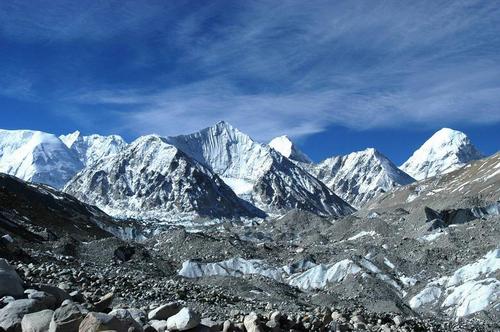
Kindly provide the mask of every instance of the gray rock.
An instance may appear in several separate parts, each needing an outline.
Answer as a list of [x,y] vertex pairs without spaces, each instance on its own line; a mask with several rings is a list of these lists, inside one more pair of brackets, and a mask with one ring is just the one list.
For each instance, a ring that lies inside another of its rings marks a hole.
[[263,332],[264,330],[262,326],[260,317],[254,312],[253,312],[246,316],[245,317],[243,323],[245,328],[247,332]]
[[147,324],[143,326],[143,331],[146,332],[157,332],[157,330],[155,328],[148,324]]
[[22,332],[44,332],[49,330],[49,326],[54,312],[55,311],[48,309],[41,311],[24,315],[21,322]]
[[211,331],[221,331],[223,327],[221,322],[216,322],[208,318],[203,318],[201,321],[201,325],[205,326],[207,328]]
[[279,328],[281,324],[281,321],[283,316],[281,312],[277,311],[274,312],[269,315],[269,320],[266,324],[268,327],[273,329],[275,328]]
[[129,308],[128,311],[131,315],[135,321],[139,322],[140,324],[145,325],[148,319],[147,320],[147,315],[145,311],[141,309],[133,308]]
[[11,302],[6,306],[0,310],[0,327],[9,332],[17,332],[21,331],[21,322],[24,315],[35,312],[45,309],[41,303],[35,300],[27,299],[22,299]]
[[223,327],[222,331],[224,332],[228,332],[232,331],[233,327],[233,323],[231,321],[227,320],[225,322],[224,320]]
[[151,327],[155,329],[158,332],[163,332],[167,330],[167,321],[165,320],[151,320],[150,323]]
[[153,310],[148,313],[148,319],[151,320],[165,320],[178,313],[181,309],[182,308],[180,303],[176,302],[172,302],[161,306]]
[[9,303],[15,301],[15,298],[11,296],[5,296],[0,299],[0,308],[4,307],[5,306]]
[[99,299],[99,301],[94,304],[94,310],[98,312],[102,312],[110,308],[114,297],[114,293],[110,292],[111,293],[108,293]]
[[79,327],[78,331],[83,332],[111,331],[111,330],[119,332],[127,332],[126,326],[119,320],[115,317],[104,313],[94,312],[89,312],[86,316],[81,323]]
[[130,312],[126,309],[114,309],[108,314],[118,319],[125,327],[129,332],[141,332],[143,331],[142,324],[141,324],[134,319]]
[[201,323],[201,318],[199,314],[188,308],[183,308],[176,314],[167,319],[167,329],[171,331],[174,330],[179,331],[183,331],[191,329],[196,327]]
[[394,317],[393,320],[396,326],[400,326],[404,321],[404,318],[401,316],[398,315]]
[[56,298],[57,304],[56,302],[56,306],[60,306],[64,300],[71,300],[71,298],[69,294],[65,291],[55,286],[44,284],[38,284],[34,286],[37,290],[45,292],[52,295]]
[[13,267],[4,259],[0,259],[0,297],[6,296],[10,296],[17,297],[22,296],[24,291],[23,284],[21,279]]
[[50,324],[49,328],[49,332],[72,332],[77,331],[83,319],[83,315],[80,308],[74,303],[70,302],[63,305],[55,311]]
[[56,297],[51,294],[48,293],[43,291],[36,291],[29,293],[28,296],[29,299],[33,299],[41,302],[46,308],[55,309],[57,305],[57,301]]
[[74,291],[69,294],[72,300],[76,302],[80,302],[80,303],[84,301],[85,299],[83,295],[80,291]]

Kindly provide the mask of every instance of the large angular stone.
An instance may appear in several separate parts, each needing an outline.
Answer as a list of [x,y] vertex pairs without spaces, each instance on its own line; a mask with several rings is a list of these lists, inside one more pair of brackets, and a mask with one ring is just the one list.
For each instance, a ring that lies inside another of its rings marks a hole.
[[4,259],[0,259],[0,298],[4,296],[11,296],[18,297],[23,295],[24,290],[23,286],[23,282],[13,267]]
[[45,309],[42,304],[38,301],[29,299],[23,299],[10,302],[9,304],[0,310],[0,327],[9,332],[21,332],[21,322],[24,315],[35,312]]
[[126,309],[114,309],[108,314],[118,319],[125,327],[129,332],[142,332],[143,328],[141,324],[134,319],[130,312]]
[[89,312],[86,316],[81,323],[79,327],[78,331],[83,332],[111,331],[123,332],[127,332],[127,327],[115,317],[104,313],[94,312]]
[[165,304],[153,310],[148,313],[148,319],[151,320],[165,320],[172,316],[176,314],[180,311],[182,307],[180,303],[176,302],[171,302],[166,304]]
[[188,308],[183,308],[175,315],[167,319],[167,329],[170,331],[183,331],[191,329],[196,327],[201,323],[201,318],[199,314]]
[[24,315],[21,322],[22,332],[44,332],[48,331],[49,327],[54,311],[49,309],[29,314]]
[[67,300],[71,300],[71,298],[69,294],[64,290],[52,285],[44,284],[37,284],[33,287],[40,291],[50,294],[55,297],[56,301],[56,307],[59,307],[62,303],[63,301]]
[[67,302],[55,311],[51,322],[49,328],[49,332],[72,332],[77,331],[83,319],[83,315],[79,307],[75,304],[71,302]]

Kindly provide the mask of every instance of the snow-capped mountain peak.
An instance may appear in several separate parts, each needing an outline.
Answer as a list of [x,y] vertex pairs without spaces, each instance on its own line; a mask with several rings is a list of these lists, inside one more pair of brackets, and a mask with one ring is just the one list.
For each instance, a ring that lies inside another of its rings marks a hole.
[[288,136],[284,135],[275,138],[270,141],[268,145],[280,153],[284,156],[292,160],[305,163],[312,163],[312,160],[295,145]]
[[409,184],[415,180],[402,171],[380,152],[373,148],[367,148],[367,149],[342,156],[335,156],[327,159],[316,165],[302,165],[309,171],[322,181],[339,196],[355,207],[361,207],[371,199],[398,186]]
[[168,142],[174,145],[187,154],[216,173],[242,198],[262,209],[271,213],[280,213],[295,208],[307,210],[318,214],[339,216],[354,210],[332,192],[321,182],[270,147],[259,143],[226,122],[220,122],[212,126],[191,134],[167,138]]
[[121,136],[115,135],[106,136],[96,135],[83,136],[78,130],[68,135],[63,135],[59,137],[66,145],[69,148],[77,154],[79,159],[85,166],[96,163],[98,161],[104,158],[117,153],[123,150],[128,146]]
[[448,173],[459,168],[472,161],[483,158],[482,153],[478,151],[467,136],[462,132],[447,128],[443,128],[434,134],[418,149],[413,154],[400,168],[418,180],[420,180],[437,175]]
[[84,201],[97,206],[113,216],[122,217],[132,217],[140,219],[174,219],[206,217],[214,218],[225,217],[263,217],[263,213],[237,197],[233,191],[215,174],[158,135],[147,135],[139,138],[122,151],[85,168],[66,185],[65,191]]
[[68,148],[60,139],[53,135],[39,131],[25,130],[0,130],[0,172],[6,173],[28,181],[47,184],[57,188],[61,187],[75,174],[83,167],[76,154]]
[[65,135],[63,135],[59,136],[59,137],[68,148],[71,148],[76,141],[78,140],[81,135],[81,132],[77,130],[72,133]]

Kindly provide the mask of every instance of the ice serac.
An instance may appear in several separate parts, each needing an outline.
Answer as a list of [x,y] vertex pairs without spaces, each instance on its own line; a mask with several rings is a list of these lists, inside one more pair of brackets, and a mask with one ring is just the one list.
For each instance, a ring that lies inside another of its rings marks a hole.
[[63,141],[66,146],[75,152],[82,163],[87,166],[93,164],[106,157],[119,153],[127,147],[127,144],[122,137],[115,135],[106,136],[96,135],[83,136],[79,131],[76,131],[67,135],[61,135],[59,138]]
[[337,156],[329,158],[316,165],[304,165],[305,168],[325,184],[339,196],[356,208],[360,208],[371,199],[396,187],[409,184],[415,180],[412,177],[402,171],[385,156],[373,148],[369,148],[362,151],[355,152],[342,156]]
[[75,153],[68,148],[61,140],[54,135],[38,131],[24,130],[0,130],[0,172],[6,173],[27,181],[45,184],[52,186],[56,188],[60,188],[83,167],[81,162]]
[[66,185],[65,191],[85,202],[95,205],[111,215],[118,217],[128,217],[142,219],[181,220],[187,218],[250,217],[263,216],[262,212],[242,200],[213,172],[188,156],[159,136],[150,135],[139,138],[121,152],[103,159],[83,170]]
[[309,165],[313,161],[304,153],[290,140],[287,135],[277,137],[270,141],[269,146],[291,160],[304,163],[308,163]]
[[270,147],[259,143],[226,122],[220,122],[215,125],[192,134],[166,138],[169,142],[216,173],[242,198],[269,213],[276,214],[285,212],[292,209],[306,210],[321,215],[339,216],[351,213],[353,208],[337,196],[319,180]]
[[413,154],[407,161],[400,166],[400,169],[407,173],[417,180],[421,180],[430,177],[441,174],[445,174],[455,170],[475,160],[483,158],[482,153],[478,151],[469,138],[462,132],[448,128],[444,128],[438,131],[417,150]]

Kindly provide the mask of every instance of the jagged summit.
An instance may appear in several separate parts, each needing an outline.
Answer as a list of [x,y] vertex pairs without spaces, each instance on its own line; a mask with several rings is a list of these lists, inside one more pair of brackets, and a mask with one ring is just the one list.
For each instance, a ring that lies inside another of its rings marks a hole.
[[69,134],[59,136],[59,137],[68,148],[71,148],[77,139],[78,140],[81,135],[81,132],[78,130],[75,131]]
[[236,217],[264,217],[263,213],[237,197],[231,189],[215,174],[158,135],[147,135],[139,138],[122,151],[87,167],[67,184],[65,191],[84,201],[99,207],[109,214],[119,217],[131,217],[141,219],[160,219],[164,220],[205,217],[209,218]]
[[288,136],[284,135],[275,138],[270,141],[268,145],[280,153],[284,156],[292,160],[299,162],[308,163],[312,163],[312,160],[304,153],[299,149],[297,147]]
[[127,144],[123,139],[123,138],[117,135],[104,136],[93,134],[95,135],[83,136],[78,130],[68,135],[62,135],[59,137],[66,145],[69,148],[77,154],[84,166],[96,163],[98,161],[108,156],[116,154],[126,148]]
[[321,182],[270,147],[259,143],[226,122],[220,122],[212,126],[191,134],[166,138],[169,142],[219,175],[239,196],[265,211],[272,213],[279,213],[296,208],[302,209],[323,215],[331,215],[338,216],[354,211],[350,206],[339,198]]
[[481,159],[483,156],[472,143],[470,139],[462,132],[448,128],[443,128],[434,134],[417,150],[413,154],[400,168],[418,180],[420,180],[437,175],[448,173],[461,167],[474,160]]
[[60,188],[74,175],[83,167],[76,154],[72,151],[58,138],[54,135],[40,131],[26,130],[0,130],[0,172],[13,175],[26,181],[47,184],[56,188]]
[[361,207],[371,199],[396,187],[408,184],[414,181],[414,179],[402,171],[380,152],[373,148],[367,148],[367,149],[342,156],[335,156],[327,159],[318,164],[306,168],[338,195],[352,205],[357,208]]

